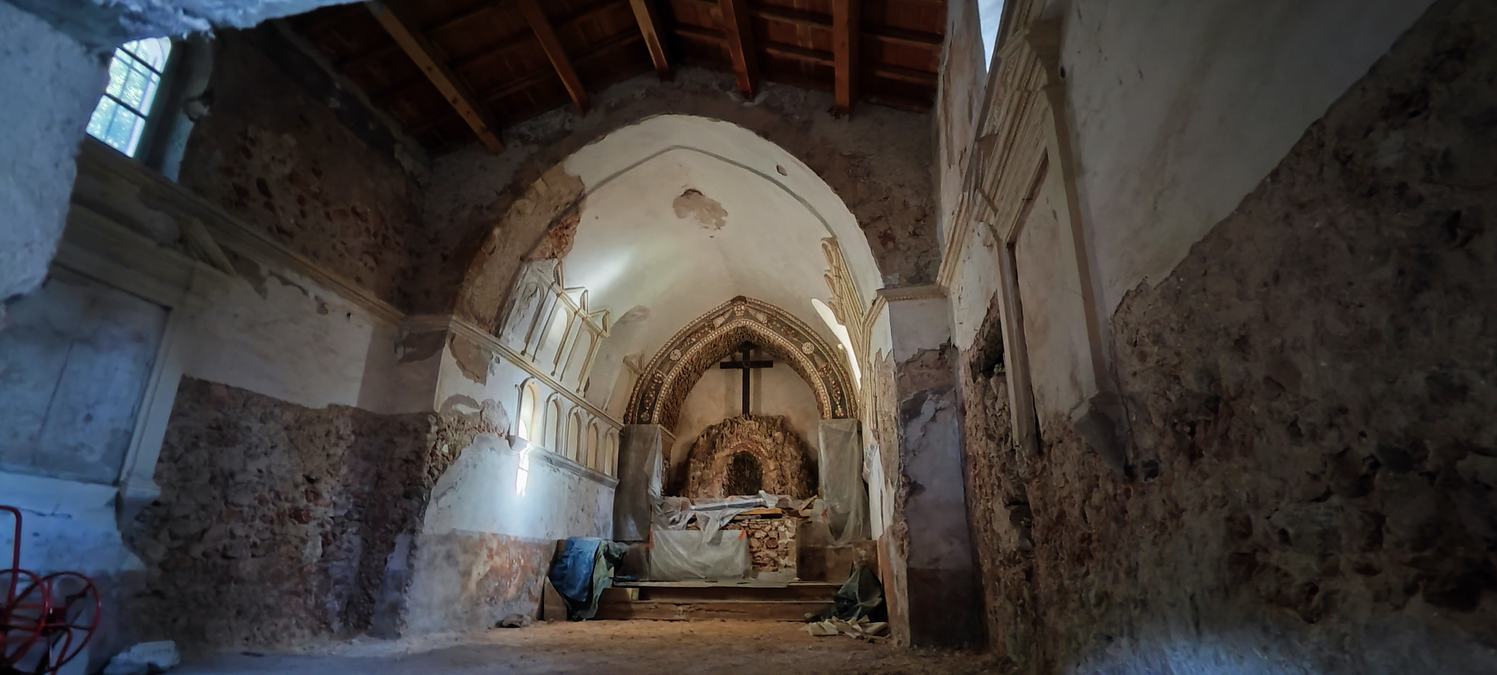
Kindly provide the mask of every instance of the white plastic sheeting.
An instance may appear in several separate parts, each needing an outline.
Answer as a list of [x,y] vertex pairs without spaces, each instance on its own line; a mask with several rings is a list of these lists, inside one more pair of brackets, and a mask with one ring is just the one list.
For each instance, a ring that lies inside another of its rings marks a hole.
[[662,427],[652,425],[629,425],[625,427],[620,448],[618,472],[619,482],[615,490],[614,527],[614,540],[629,542],[649,540],[653,515],[662,497],[663,449]]
[[652,531],[649,558],[649,579],[663,581],[741,579],[750,577],[751,563],[746,530],[675,530],[658,528]]
[[868,538],[868,523],[867,490],[862,476],[863,456],[860,434],[860,421],[855,419],[821,420],[818,426],[819,448],[818,466],[820,495],[826,506],[830,533],[834,544],[844,544]]

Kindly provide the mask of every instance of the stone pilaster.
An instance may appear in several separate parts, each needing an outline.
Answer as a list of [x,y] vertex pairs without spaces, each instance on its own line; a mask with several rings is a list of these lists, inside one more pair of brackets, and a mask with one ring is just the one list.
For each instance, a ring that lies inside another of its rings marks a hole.
[[892,629],[899,642],[916,646],[954,646],[972,644],[981,641],[982,611],[965,502],[962,456],[962,438],[955,350],[950,341],[949,302],[936,288],[884,292],[895,358],[895,402],[899,429],[898,465],[893,522],[880,541]]

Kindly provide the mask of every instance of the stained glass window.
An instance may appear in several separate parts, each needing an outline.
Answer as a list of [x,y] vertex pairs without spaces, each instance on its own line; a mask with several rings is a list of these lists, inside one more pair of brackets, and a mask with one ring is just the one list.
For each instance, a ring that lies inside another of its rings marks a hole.
[[127,155],[134,156],[146,126],[146,121],[159,88],[172,45],[168,38],[148,38],[127,43],[117,48],[109,66],[109,83],[87,126],[87,133]]

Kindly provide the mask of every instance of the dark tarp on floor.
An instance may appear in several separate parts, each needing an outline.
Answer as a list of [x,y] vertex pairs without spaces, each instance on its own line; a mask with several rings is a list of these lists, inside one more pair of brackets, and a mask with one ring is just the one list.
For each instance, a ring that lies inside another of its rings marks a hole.
[[567,605],[569,618],[573,620],[590,619],[596,614],[600,598],[604,590],[611,585],[614,569],[627,550],[627,546],[598,538],[586,537],[572,537],[567,540],[565,548],[553,561],[548,575],[553,585]]
[[868,565],[856,565],[850,576],[834,595],[834,604],[828,615],[820,618],[837,618],[850,621],[866,617],[874,621],[887,621],[887,614],[881,582]]

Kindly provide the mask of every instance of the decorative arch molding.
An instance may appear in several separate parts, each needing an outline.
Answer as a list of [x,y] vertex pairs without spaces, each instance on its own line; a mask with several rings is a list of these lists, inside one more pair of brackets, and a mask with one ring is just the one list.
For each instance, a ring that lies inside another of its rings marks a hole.
[[812,388],[822,419],[852,418],[857,416],[855,390],[841,354],[808,326],[789,313],[769,303],[740,295],[700,316],[681,329],[660,349],[641,373],[632,391],[625,417],[625,424],[657,424],[672,430],[678,420],[681,406],[692,387],[705,371],[730,354],[743,342],[751,342],[790,365]]

